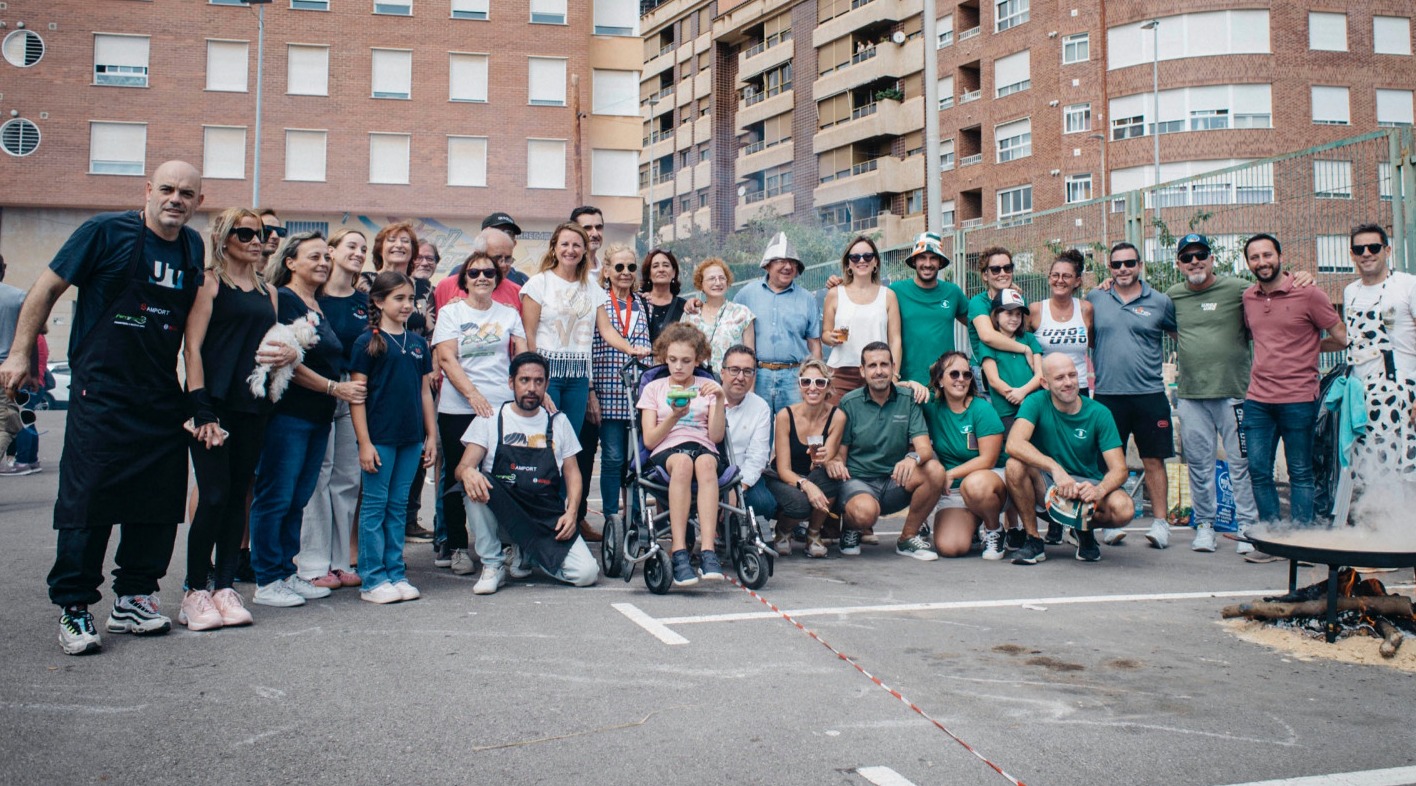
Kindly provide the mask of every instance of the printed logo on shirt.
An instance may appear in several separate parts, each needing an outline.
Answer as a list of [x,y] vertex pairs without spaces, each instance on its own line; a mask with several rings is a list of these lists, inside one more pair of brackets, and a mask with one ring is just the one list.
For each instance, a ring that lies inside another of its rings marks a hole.
[[138,328],[145,328],[147,324],[147,317],[142,315],[132,316],[134,315],[116,314],[113,320],[113,325]]
[[1157,422],[1156,427],[1159,429],[1165,429],[1170,427],[1170,422],[1166,419],[1162,419]]
[[1201,306],[1202,311],[1208,312],[1212,312],[1217,310],[1218,303],[1214,302],[1208,302],[1206,303],[1202,303]]
[[959,432],[962,434],[968,434],[973,433],[973,428],[972,424],[964,424],[960,426]]
[[500,348],[507,344],[504,325],[493,321],[488,321],[481,324],[474,322],[465,323],[459,326],[460,335],[458,340],[459,354],[462,358],[477,357],[490,357]]
[[365,307],[356,307],[353,312],[354,317],[360,320],[366,320],[368,317],[368,313]]
[[1074,436],[1078,439],[1086,439],[1087,435],[1087,431],[1081,428],[1073,429]]
[[164,260],[153,260],[152,265],[152,271],[150,275],[149,283],[171,289],[182,289],[185,281],[185,272],[170,266]]
[[945,299],[940,302],[940,306],[942,309],[946,309],[950,308],[951,304],[951,300]]
[[409,350],[409,354],[415,358],[421,360],[424,356],[423,350],[421,346],[415,346]]
[[1148,317],[1153,315],[1153,313],[1142,306],[1137,306],[1132,309],[1133,313],[1138,316]]
[[144,303],[139,306],[140,311],[149,313],[160,316],[169,316],[172,312],[169,310],[150,306]]

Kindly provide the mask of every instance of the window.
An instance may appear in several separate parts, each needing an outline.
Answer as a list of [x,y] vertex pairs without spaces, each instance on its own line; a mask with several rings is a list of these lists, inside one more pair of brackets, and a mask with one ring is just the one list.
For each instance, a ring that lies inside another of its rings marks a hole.
[[1347,51],[1347,18],[1346,13],[1309,12],[1309,50],[1334,51]]
[[1312,115],[1314,124],[1343,125],[1350,125],[1349,96],[1349,89],[1345,87],[1322,86],[1314,85],[1311,89]]
[[448,136],[448,186],[461,186],[484,187],[488,184],[486,180],[487,137]]
[[1118,140],[1141,137],[1145,135],[1144,116],[1137,115],[1125,117],[1119,117],[1112,120],[1112,140]]
[[202,173],[203,179],[245,179],[245,167],[246,127],[206,126],[204,130],[204,147]]
[[247,5],[246,0],[209,0],[209,4],[216,5],[241,6]]
[[561,58],[530,57],[528,69],[529,101],[530,105],[557,106],[564,106],[566,102],[566,60]]
[[488,55],[482,54],[449,53],[449,101],[486,102],[488,98]]
[[565,24],[567,19],[567,0],[530,0],[530,22],[534,24]]
[[1353,272],[1350,254],[1350,235],[1316,235],[1316,257],[1319,273],[1328,273],[1349,274]]
[[949,108],[953,106],[955,101],[954,88],[954,76],[948,76],[938,81],[938,106],[941,111]]
[[1229,128],[1229,109],[1214,109],[1194,110],[1190,111],[1190,130],[1194,131],[1203,130],[1216,130]]
[[1242,9],[1237,10],[1190,13],[1161,17],[1159,31],[1140,29],[1147,19],[1109,28],[1107,32],[1107,68],[1111,70],[1140,65],[1150,67],[1155,56],[1154,41],[1158,31],[1159,59],[1165,60],[1238,54],[1270,54],[1270,12],[1266,9]]
[[955,143],[954,139],[947,139],[940,142],[941,162],[940,167],[941,171],[949,171],[954,169],[956,165]]
[[91,122],[89,173],[93,174],[142,176],[145,172],[146,123]]
[[1030,219],[1019,218],[1032,212],[1032,185],[1026,185],[998,191],[997,195],[998,211],[998,218],[1000,222],[1030,223]]
[[1373,24],[1374,28],[1374,53],[1379,54],[1401,55],[1410,56],[1412,52],[1410,19],[1405,17],[1383,16],[1375,16]]
[[956,222],[956,205],[955,200],[945,200],[941,206],[941,229],[948,229],[953,228]]
[[1089,33],[1081,33],[1063,37],[1063,64],[1068,64],[1089,61]]
[[954,43],[954,35],[953,24],[954,18],[951,13],[937,20],[937,48],[941,49],[949,46]]
[[16,30],[6,35],[3,40],[3,55],[5,60],[13,66],[24,68],[33,66],[41,60],[45,52],[45,43],[38,33],[30,30]]
[[35,151],[40,143],[40,132],[38,128],[32,121],[22,117],[9,119],[0,126],[0,147],[9,155],[19,157],[27,156]]
[[291,0],[291,8],[294,10],[302,10],[325,11],[329,11],[329,0]]
[[638,37],[639,6],[636,0],[593,0],[594,9],[593,30],[594,35]]
[[489,20],[489,12],[490,0],[451,0],[451,19]]
[[1376,91],[1376,111],[1378,125],[1386,127],[1410,127],[1413,123],[1413,91],[1409,90],[1383,89],[1379,88]]
[[638,197],[638,190],[636,177],[639,155],[637,150],[609,150],[591,149],[591,195],[596,196]]
[[328,96],[328,80],[329,48],[326,46],[292,45],[288,45],[287,94],[323,96]]
[[1314,196],[1321,199],[1352,199],[1352,161],[1314,160]]
[[1382,201],[1391,201],[1393,197],[1392,182],[1392,167],[1390,162],[1378,162],[1378,174],[1379,196]]
[[566,145],[565,140],[551,140],[527,139],[527,187],[535,189],[565,189]]
[[1089,173],[1080,175],[1070,175],[1065,178],[1065,202],[1070,203],[1083,202],[1092,199],[1093,176]]
[[1238,204],[1263,204],[1272,203],[1274,199],[1273,176],[1273,164],[1265,164],[1231,173],[1235,187],[1234,202]]
[[1076,133],[1090,131],[1092,120],[1090,103],[1068,105],[1064,109],[1064,133]]
[[631,71],[592,69],[592,114],[633,117],[639,117],[638,95],[639,87],[639,72]]
[[1030,118],[1023,119],[995,127],[995,137],[997,141],[997,156],[998,164],[1011,161],[1031,155],[1031,139]]
[[315,130],[286,130],[285,167],[285,180],[323,182],[326,177],[326,152],[327,132]]
[[1000,98],[1010,94],[1027,90],[1030,86],[1030,50],[1024,50],[996,60],[994,66],[995,97]]
[[149,38],[145,36],[94,34],[94,85],[134,87],[148,87]]
[[1030,0],[995,0],[995,17],[996,21],[995,32],[1000,32],[1012,28],[1029,20],[1029,12]]
[[375,0],[374,5],[374,14],[380,14],[410,16],[412,15],[412,0]]
[[242,41],[225,41],[207,40],[206,90],[211,91],[236,92],[247,92],[248,76],[248,59],[249,43]]
[[372,97],[384,99],[409,99],[411,95],[411,78],[412,52],[408,50],[372,49]]
[[1267,84],[1244,84],[1240,85],[1207,85],[1161,91],[1159,118],[1152,117],[1155,104],[1152,93],[1142,93],[1111,99],[1110,112],[1112,118],[1112,140],[1119,140],[1143,136],[1148,133],[1170,133],[1237,128],[1272,128],[1272,87]]
[[375,184],[408,184],[409,178],[410,134],[369,133],[369,182]]

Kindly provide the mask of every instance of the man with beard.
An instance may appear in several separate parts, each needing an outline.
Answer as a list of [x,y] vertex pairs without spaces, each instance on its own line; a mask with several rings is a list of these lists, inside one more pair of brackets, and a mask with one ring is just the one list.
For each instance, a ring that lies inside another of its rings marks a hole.
[[1280,241],[1270,234],[1260,233],[1248,239],[1244,246],[1245,260],[1258,282],[1246,289],[1243,295],[1244,316],[1253,340],[1253,364],[1243,411],[1243,424],[1253,491],[1259,522],[1274,522],[1280,520],[1280,507],[1273,474],[1275,454],[1280,437],[1283,441],[1290,483],[1290,518],[1298,524],[1311,524],[1314,517],[1314,477],[1312,455],[1319,390],[1318,367],[1320,351],[1338,351],[1347,345],[1346,329],[1326,295],[1316,287],[1295,287],[1293,276],[1283,270]]
[[[263,227],[263,241],[262,254],[264,262],[268,262],[270,257],[274,255],[283,239],[287,234],[287,230],[282,221],[273,209],[268,208],[261,211],[259,216]],[[259,270],[264,271],[264,263]]]
[[961,288],[952,281],[939,281],[939,273],[952,263],[943,253],[940,236],[933,233],[921,233],[917,237],[910,256],[904,261],[914,272],[913,278],[894,282],[889,286],[896,294],[900,311],[902,354],[899,374],[902,379],[928,386],[930,381],[930,366],[942,355],[955,349],[954,321],[967,324],[967,300]]

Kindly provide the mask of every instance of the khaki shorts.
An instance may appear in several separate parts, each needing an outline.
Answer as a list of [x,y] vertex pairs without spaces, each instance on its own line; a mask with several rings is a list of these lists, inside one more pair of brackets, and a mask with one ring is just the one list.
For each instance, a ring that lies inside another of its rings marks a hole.
[[[958,488],[954,488],[949,495],[941,495],[932,512],[937,513],[945,510],[958,509],[965,509],[966,505]],[[1000,479],[1005,479],[1005,472],[1004,468],[992,468],[991,471],[998,475]],[[1011,505],[1011,498],[1005,503],[1005,508]]]

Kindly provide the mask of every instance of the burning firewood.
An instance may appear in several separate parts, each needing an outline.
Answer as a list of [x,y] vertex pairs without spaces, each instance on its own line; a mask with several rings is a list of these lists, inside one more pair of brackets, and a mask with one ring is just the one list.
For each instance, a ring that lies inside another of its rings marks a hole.
[[1384,658],[1393,658],[1405,639],[1402,633],[1392,622],[1378,617],[1375,621],[1376,630],[1383,640],[1379,648],[1379,653]]
[[[1226,606],[1222,611],[1222,618],[1246,617],[1252,619],[1289,619],[1301,617],[1322,617],[1326,612],[1326,602],[1321,600],[1309,600],[1300,602],[1257,601]],[[1379,597],[1341,597],[1337,599],[1337,611],[1359,611],[1368,615],[1412,618],[1416,616],[1410,599],[1399,594]]]

